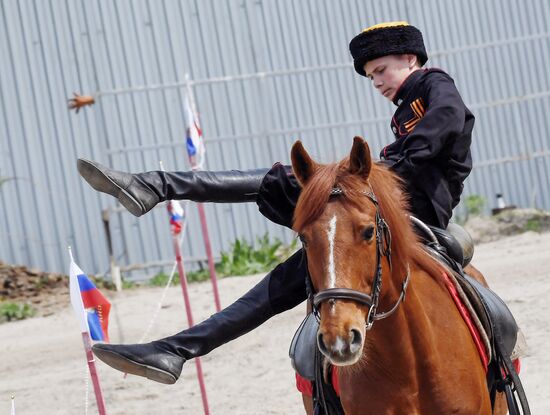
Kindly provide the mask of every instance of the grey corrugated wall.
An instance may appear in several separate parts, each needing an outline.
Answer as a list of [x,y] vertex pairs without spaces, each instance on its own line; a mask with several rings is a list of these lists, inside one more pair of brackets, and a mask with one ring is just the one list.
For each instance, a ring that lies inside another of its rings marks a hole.
[[[432,66],[443,67],[454,77],[464,99],[477,116],[473,148],[475,167],[464,193],[484,195],[492,205],[497,192],[504,193],[509,203],[550,209],[550,196],[547,190],[550,167],[548,132],[550,128],[550,48],[549,35],[550,7],[547,0],[388,0],[364,1],[232,0],[228,1],[120,0],[115,1],[1,0],[0,11],[0,177],[14,177],[0,188],[0,260],[55,271],[67,271],[66,245],[72,245],[82,269],[95,274],[108,270],[107,250],[100,215],[101,209],[114,204],[113,199],[98,195],[78,178],[74,161],[81,155],[124,170],[156,169],[161,158],[167,169],[187,169],[184,142],[183,103],[185,74],[190,74],[207,145],[207,170],[266,167],[279,159],[287,163],[290,144],[300,137],[313,154],[328,162],[345,155],[355,134],[365,135],[376,153],[391,137],[388,125],[393,108],[374,92],[367,81],[354,74],[347,48],[349,40],[364,27],[386,20],[407,20],[423,30]],[[161,208],[138,220],[123,212],[113,215],[115,253],[121,265],[166,260],[173,258],[165,211]],[[250,239],[267,231],[287,241],[293,235],[265,222],[254,205],[208,205],[207,214],[215,253],[240,236]],[[204,257],[196,209],[190,206],[186,256]],[[66,99],[75,91],[97,95],[97,104],[74,115],[66,110]]]

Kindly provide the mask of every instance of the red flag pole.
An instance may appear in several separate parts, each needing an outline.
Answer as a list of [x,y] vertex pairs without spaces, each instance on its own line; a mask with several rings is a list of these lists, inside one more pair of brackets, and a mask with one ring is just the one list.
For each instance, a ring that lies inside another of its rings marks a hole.
[[88,366],[92,380],[99,414],[104,415],[106,414],[105,406],[100,386],[99,379],[96,368],[94,355],[93,355],[88,323],[85,309],[79,286],[78,275],[83,274],[83,271],[75,264],[71,248],[69,245],[68,250],[70,258],[70,268],[69,272],[70,276],[69,292],[70,296],[70,300],[80,325],[82,338]]
[[[178,236],[182,231],[184,223],[185,211],[178,212],[174,209],[174,205],[172,201],[168,201],[166,206],[170,217],[170,226],[174,251],[176,258],[176,262],[183,295],[187,318],[189,327],[194,326],[191,305],[188,291],[186,274],[184,268],[179,239]],[[209,409],[207,395],[204,380],[201,361],[199,357],[195,357],[195,362],[203,406],[205,415],[209,415]],[[179,219],[175,219],[174,216],[178,216],[179,213],[183,216]],[[165,171],[161,160],[160,165],[161,170]]]
[[[209,272],[213,290],[216,310],[217,312],[221,311],[221,304],[219,296],[215,266],[209,235],[206,216],[204,207],[201,203],[197,203],[201,225],[202,234],[208,261]],[[187,102],[189,106],[188,110],[191,114],[187,113],[189,118],[188,132],[190,135],[190,129],[194,128],[203,141],[201,128],[200,128],[193,95],[189,81],[187,87],[188,100]],[[203,159],[199,162],[196,155],[187,154],[193,171],[197,171],[202,169],[202,163]],[[204,157],[204,142],[202,142],[203,149],[202,153],[202,157]],[[186,73],[186,79],[188,82],[188,76]]]
[[206,217],[204,207],[202,203],[197,204],[198,209],[205,248],[208,260],[208,262],[210,277],[212,283],[215,302],[216,310],[218,312],[221,310],[221,306],[218,289],[217,283],[217,279],[211,246],[209,236]]
[[[172,236],[173,246],[176,257],[177,267],[184,300],[188,323],[188,327],[192,327],[194,324],[188,289],[186,276],[182,258],[179,240],[177,232],[172,232]],[[203,406],[205,415],[209,415],[209,409],[207,395],[204,380],[201,361],[199,357],[195,357],[195,362]],[[170,214],[172,211],[172,203],[170,200],[167,207]]]
[[88,366],[92,380],[98,411],[100,415],[105,415],[106,411],[101,389],[97,372],[95,364],[95,359],[92,350],[90,336],[88,332],[81,332],[82,336],[84,347],[86,354]]

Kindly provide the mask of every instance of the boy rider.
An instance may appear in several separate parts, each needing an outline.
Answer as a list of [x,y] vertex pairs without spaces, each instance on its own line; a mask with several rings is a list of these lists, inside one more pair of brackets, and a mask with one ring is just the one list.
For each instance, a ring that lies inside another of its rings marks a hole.
[[[411,198],[411,212],[428,224],[445,228],[462,192],[463,182],[471,170],[470,146],[474,117],[464,105],[451,77],[440,69],[421,69],[428,59],[420,30],[403,22],[391,22],[368,27],[349,43],[355,69],[360,75],[368,77],[381,94],[398,106],[390,124],[396,140],[385,147],[380,154],[382,161],[401,177]],[[257,327],[274,315],[292,308],[306,299],[306,265],[300,250],[267,275],[264,279],[236,302],[197,325],[172,336],[149,343],[129,345],[96,344],[93,349],[96,356],[114,368],[164,383],[175,383],[186,360],[201,356]],[[78,163],[79,174],[95,189],[112,195],[135,216],[142,216],[163,200],[188,199],[200,202],[230,203],[256,201],[262,214],[274,222],[291,228],[294,209],[300,189],[290,169],[278,163],[268,170],[212,172],[205,171],[185,172],[151,172],[130,174],[112,170],[93,162],[80,159]]]

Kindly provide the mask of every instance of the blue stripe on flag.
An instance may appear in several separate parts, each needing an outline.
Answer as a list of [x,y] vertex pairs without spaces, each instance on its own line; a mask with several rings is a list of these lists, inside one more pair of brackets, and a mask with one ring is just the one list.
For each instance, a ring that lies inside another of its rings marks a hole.
[[190,157],[196,155],[197,151],[197,149],[195,146],[191,137],[187,137],[186,141],[187,147],[187,151]]
[[79,287],[81,292],[88,291],[96,288],[95,284],[84,274],[77,275],[78,279]]
[[97,341],[104,341],[104,335],[99,317],[95,310],[92,312],[87,312],[88,326],[89,324],[91,339]]

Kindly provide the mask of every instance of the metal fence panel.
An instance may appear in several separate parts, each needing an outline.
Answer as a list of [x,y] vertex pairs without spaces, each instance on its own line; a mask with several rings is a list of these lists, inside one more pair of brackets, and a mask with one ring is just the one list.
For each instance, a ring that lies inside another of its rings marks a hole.
[[[187,73],[191,80],[207,144],[207,170],[266,168],[278,160],[288,162],[289,147],[300,137],[315,156],[330,162],[346,154],[354,135],[365,135],[376,154],[391,137],[388,125],[394,106],[378,97],[366,80],[354,74],[347,47],[350,39],[362,28],[384,20],[407,20],[422,29],[430,56],[429,66],[443,67],[454,77],[465,101],[476,115],[473,146],[474,168],[464,193],[484,195],[492,206],[495,193],[503,193],[510,204],[549,209],[550,145],[547,135],[550,125],[550,45],[548,27],[550,8],[546,0],[457,0],[347,0],[333,1],[183,0],[97,0],[78,2],[58,0],[5,0],[0,3],[0,111],[0,176],[16,178],[3,184],[0,191],[0,260],[66,272],[66,245],[72,245],[80,265],[89,272],[102,273],[109,268],[100,209],[114,206],[114,199],[94,193],[77,175],[75,161],[80,155],[126,171],[156,170],[161,159],[167,169],[189,169],[185,158],[183,103]],[[139,220],[124,212],[114,213],[112,221],[116,260],[123,265],[171,260],[172,255],[166,213],[160,208]],[[267,232],[289,242],[292,233],[266,222],[254,205],[206,205],[214,253],[218,253],[238,237],[250,239]],[[188,238],[183,251],[190,258],[205,257],[196,210],[192,205],[188,213]],[[66,99],[75,91],[96,94],[97,103],[76,116],[66,110]]]

